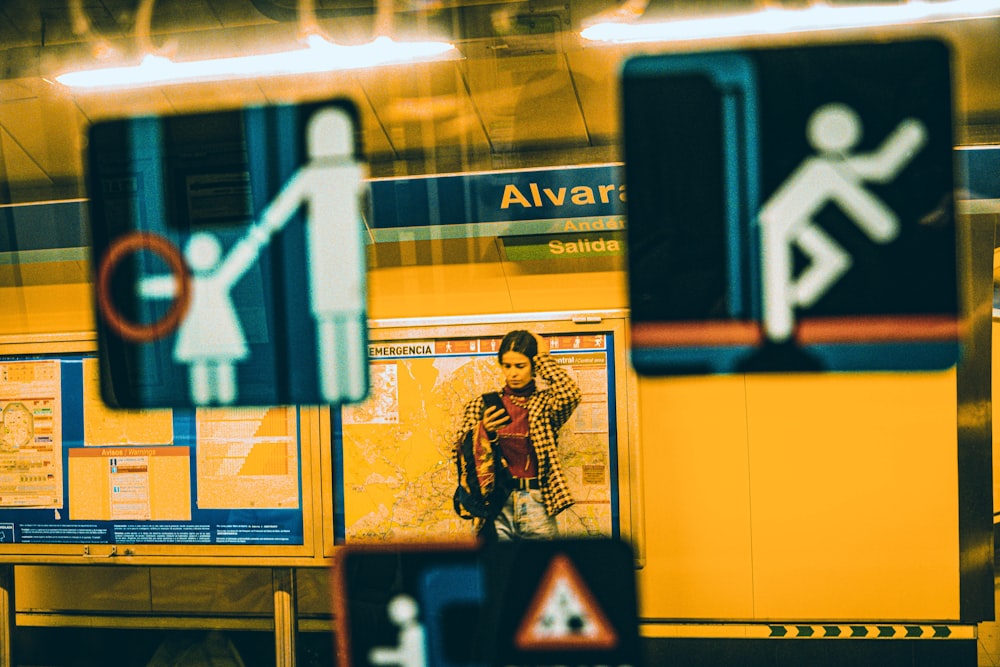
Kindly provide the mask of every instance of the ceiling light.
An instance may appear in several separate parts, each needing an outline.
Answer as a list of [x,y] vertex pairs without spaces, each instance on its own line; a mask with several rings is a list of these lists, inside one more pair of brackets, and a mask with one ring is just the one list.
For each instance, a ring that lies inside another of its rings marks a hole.
[[924,0],[911,0],[900,4],[838,5],[818,3],[805,8],[769,8],[754,12],[700,18],[694,17],[671,20],[640,22],[606,21],[592,24],[581,31],[581,36],[592,41],[618,42],[679,41],[757,35],[782,34],[823,30],[873,27],[968,18],[984,18],[1000,11],[1000,0],[943,0],[931,2]]
[[380,36],[368,43],[357,45],[338,45],[314,33],[307,38],[307,48],[278,53],[178,62],[166,57],[152,54],[146,55],[138,65],[68,72],[54,77],[60,84],[75,88],[92,88],[133,87],[263,76],[302,74],[373,67],[433,59],[455,49],[452,43],[431,41],[415,42],[397,42],[386,36]]

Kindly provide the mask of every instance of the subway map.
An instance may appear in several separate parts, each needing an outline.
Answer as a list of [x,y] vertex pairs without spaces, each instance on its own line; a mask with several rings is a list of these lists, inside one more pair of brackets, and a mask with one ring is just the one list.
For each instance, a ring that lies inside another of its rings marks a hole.
[[[455,514],[452,499],[457,477],[450,443],[466,402],[479,393],[498,389],[504,384],[495,353],[501,336],[473,338],[441,338],[370,344],[371,391],[366,402],[343,408],[341,450],[344,498],[344,538],[349,542],[393,540],[433,540],[469,538],[472,525]],[[576,503],[558,516],[562,535],[612,535],[617,529],[616,432],[613,415],[614,387],[609,334],[547,336],[554,356],[580,385],[584,399],[559,435],[561,461]]]

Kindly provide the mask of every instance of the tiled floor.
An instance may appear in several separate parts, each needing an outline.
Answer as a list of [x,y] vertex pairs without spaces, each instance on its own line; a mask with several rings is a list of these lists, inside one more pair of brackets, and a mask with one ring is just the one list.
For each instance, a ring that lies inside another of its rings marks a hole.
[[[978,667],[1000,667],[1000,619],[995,621],[982,623],[978,627]],[[996,579],[995,584],[995,607],[997,611],[996,615],[1000,618],[1000,579]],[[995,571],[1000,573],[1000,561],[995,566]]]
[[[1000,667],[1000,622],[994,621],[980,624],[978,628],[978,667]],[[1000,585],[996,589],[996,608],[1000,611]]]

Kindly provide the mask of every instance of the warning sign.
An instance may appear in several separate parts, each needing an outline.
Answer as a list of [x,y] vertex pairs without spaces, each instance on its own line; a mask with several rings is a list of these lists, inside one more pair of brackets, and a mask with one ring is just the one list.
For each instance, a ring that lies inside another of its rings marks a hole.
[[612,649],[617,643],[617,634],[608,621],[589,589],[566,556],[558,553],[554,558],[530,607],[515,637],[516,646],[522,650],[545,649]]
[[485,579],[487,594],[487,618],[495,618],[495,643],[489,657],[491,665],[510,665],[529,666],[567,665],[582,667],[601,665],[636,666],[642,663],[638,633],[634,554],[628,545],[620,541],[584,539],[580,540],[541,540],[498,544],[485,553],[491,570]]

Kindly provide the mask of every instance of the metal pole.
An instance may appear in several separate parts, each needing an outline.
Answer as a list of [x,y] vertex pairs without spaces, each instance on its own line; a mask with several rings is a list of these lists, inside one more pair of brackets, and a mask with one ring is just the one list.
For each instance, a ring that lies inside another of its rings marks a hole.
[[0,565],[0,667],[13,667],[13,646],[12,637],[15,620],[14,573],[14,565]]
[[297,614],[296,603],[297,596],[295,575],[294,568],[272,568],[272,578],[276,667],[294,667],[296,659]]

